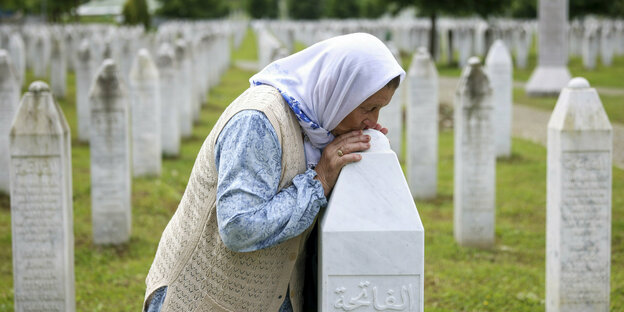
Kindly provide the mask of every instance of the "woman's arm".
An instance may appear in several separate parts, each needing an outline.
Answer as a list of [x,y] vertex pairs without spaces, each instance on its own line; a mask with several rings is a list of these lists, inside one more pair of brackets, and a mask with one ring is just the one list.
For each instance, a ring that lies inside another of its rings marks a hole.
[[311,226],[320,208],[327,204],[322,184],[314,179],[316,172],[310,169],[294,178],[291,186],[278,191],[279,182],[281,174],[281,147],[274,129],[266,116],[261,112],[253,110],[246,110],[238,113],[229,121],[220,134],[215,145],[215,160],[218,173],[217,204],[217,217],[220,235],[226,246],[234,251],[245,252],[266,248],[297,236]]

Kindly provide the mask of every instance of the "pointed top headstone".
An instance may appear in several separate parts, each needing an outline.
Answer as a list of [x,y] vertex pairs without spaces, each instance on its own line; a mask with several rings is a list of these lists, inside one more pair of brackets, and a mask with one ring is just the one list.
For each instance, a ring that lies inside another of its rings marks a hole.
[[567,86],[562,91],[558,99],[548,124],[548,128],[567,131],[592,130],[611,130],[612,128],[607,115],[604,109],[598,94],[595,88],[591,88],[589,82],[584,78],[578,77],[570,80]]
[[158,79],[158,71],[147,49],[141,49],[137,54],[134,62],[130,72],[130,79]]
[[512,66],[511,56],[508,49],[502,40],[498,39],[494,43],[490,49],[486,58],[486,66],[490,66],[494,64],[503,64],[510,67]]
[[15,117],[11,131],[11,135],[30,135],[63,134],[69,131],[69,127],[61,110],[56,103],[48,85],[42,81],[35,81],[29,86],[29,90],[24,95],[21,102]]

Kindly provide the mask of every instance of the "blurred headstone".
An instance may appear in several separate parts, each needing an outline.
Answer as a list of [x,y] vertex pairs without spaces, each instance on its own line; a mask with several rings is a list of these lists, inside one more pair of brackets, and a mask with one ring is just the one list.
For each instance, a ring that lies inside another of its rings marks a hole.
[[65,44],[63,39],[56,36],[52,36],[51,62],[50,63],[50,78],[51,86],[53,94],[57,97],[64,98],[66,94],[66,78],[67,74],[66,57],[65,55],[66,51]]
[[146,49],[140,49],[131,68],[129,81],[130,89],[132,145],[132,159],[133,176],[137,177],[144,176],[159,176],[161,172],[162,161],[161,138],[161,122],[159,76],[158,71],[149,53]]
[[191,78],[191,67],[192,65],[189,58],[187,45],[185,41],[180,38],[176,43],[175,49],[176,61],[179,67],[176,86],[180,111],[180,130],[183,138],[189,138],[192,134],[192,110],[191,95],[192,91]]
[[179,155],[181,137],[179,123],[180,119],[179,114],[180,107],[176,97],[176,91],[174,87],[176,84],[177,73],[178,67],[175,61],[175,54],[173,49],[169,44],[164,43],[159,50],[156,62],[158,68],[160,80],[161,125],[162,125],[161,133],[162,151],[163,155],[174,156]]
[[568,57],[567,53],[568,51],[568,33],[567,29],[568,21],[568,0],[538,0],[538,65],[532,74],[526,86],[526,91],[529,96],[553,96],[558,95],[561,90],[567,83],[571,77],[567,67]]
[[0,50],[0,193],[8,194],[10,191],[10,186],[9,165],[10,161],[9,144],[9,132],[14,116],[19,104],[20,88],[12,63],[11,58],[6,50]]
[[471,57],[468,65],[462,72],[456,93],[454,113],[454,145],[454,235],[457,242],[463,246],[489,248],[494,245],[495,233],[495,143],[493,121],[492,92],[489,81],[477,57]]
[[31,84],[28,91],[23,97],[10,132],[11,178],[11,217],[13,248],[14,291],[15,311],[75,311],[74,268],[74,250],[72,194],[71,147],[69,127],[60,107],[56,104],[48,86],[44,82],[36,81]]
[[129,241],[131,229],[131,185],[130,152],[130,108],[128,94],[115,62],[111,59],[106,59],[100,68],[89,94],[91,123],[90,132],[91,180],[92,215],[93,225],[93,238],[95,244],[119,244]]
[[548,146],[546,262],[546,311],[610,311],[611,229],[612,219],[612,167],[613,145],[612,128],[596,90],[583,78],[574,78],[562,91],[550,119],[548,126]]
[[78,139],[83,142],[88,142],[89,138],[90,111],[88,99],[88,93],[91,86],[93,74],[95,71],[91,57],[91,52],[89,46],[89,41],[85,39],[81,44],[78,50],[76,64],[76,103],[78,131]]
[[492,46],[489,51],[485,62],[487,74],[491,85],[492,93],[492,103],[494,115],[493,118],[493,130],[495,138],[495,148],[497,157],[507,157],[511,155],[511,136],[512,114],[513,90],[513,68],[511,56],[503,41],[497,40]]
[[425,48],[420,48],[413,58],[406,81],[408,92],[407,117],[407,177],[412,195],[417,198],[432,198],[436,196],[437,190],[438,137],[438,73],[433,61]]

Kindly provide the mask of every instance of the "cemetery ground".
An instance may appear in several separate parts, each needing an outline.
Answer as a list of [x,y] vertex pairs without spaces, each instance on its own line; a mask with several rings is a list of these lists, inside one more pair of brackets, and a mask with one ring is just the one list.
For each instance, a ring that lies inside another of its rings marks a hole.
[[[543,146],[521,139],[513,139],[512,157],[498,160],[496,170],[496,245],[491,251],[458,247],[453,237],[453,133],[449,130],[441,131],[439,140],[438,197],[432,200],[416,202],[425,230],[425,310],[430,311],[543,311],[545,292],[546,150]],[[197,152],[223,109],[249,85],[248,79],[253,73],[232,66],[222,78],[220,84],[211,90],[207,105],[202,108],[200,120],[194,128],[192,137],[183,141],[179,158],[164,158],[162,176],[157,178],[132,178],[132,234],[129,243],[118,246],[97,246],[93,244],[91,223],[89,145],[77,142],[75,102],[75,75],[68,73],[68,94],[66,99],[58,99],[72,130],[72,152],[76,298],[78,311],[140,311],[145,289],[145,278],[154,256],[161,233],[174,212],[185,189]],[[624,197],[624,170],[613,168],[611,284],[611,311],[624,311]],[[0,311],[13,311],[13,288],[10,208],[8,195],[0,195],[0,282],[3,286],[0,296]],[[248,34],[240,49],[234,52],[233,62],[244,59],[252,61],[255,57],[255,39]],[[544,109],[551,109],[557,99],[551,98],[543,102]],[[616,64],[602,71],[619,70]],[[29,73],[25,87],[35,78]],[[603,86],[589,78],[591,85]],[[606,110],[611,120],[615,121],[610,110]]]

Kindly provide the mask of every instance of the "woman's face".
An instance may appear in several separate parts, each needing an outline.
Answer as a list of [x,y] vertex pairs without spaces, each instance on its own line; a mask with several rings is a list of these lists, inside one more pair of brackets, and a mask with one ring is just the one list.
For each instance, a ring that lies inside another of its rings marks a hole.
[[395,88],[385,86],[368,98],[340,122],[331,132],[335,137],[354,130],[362,130],[375,127],[377,123],[379,112],[382,107],[388,105],[395,91]]

